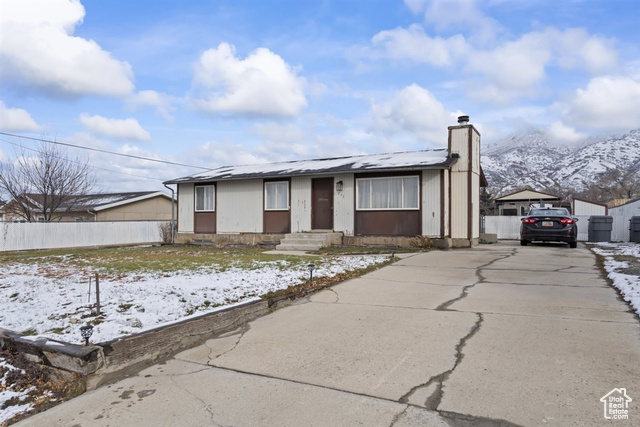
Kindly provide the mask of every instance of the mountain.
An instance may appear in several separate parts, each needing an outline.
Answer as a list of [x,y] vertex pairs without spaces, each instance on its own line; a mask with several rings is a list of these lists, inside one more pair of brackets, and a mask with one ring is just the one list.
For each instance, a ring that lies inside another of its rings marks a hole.
[[538,190],[546,188],[570,188],[581,191],[596,179],[596,174],[612,169],[629,170],[640,170],[640,129],[633,130],[621,136],[614,136],[598,139],[590,139],[578,145],[561,145],[550,142],[543,131],[530,128],[489,145],[483,148],[481,163],[490,187],[502,195],[507,194],[525,186]]

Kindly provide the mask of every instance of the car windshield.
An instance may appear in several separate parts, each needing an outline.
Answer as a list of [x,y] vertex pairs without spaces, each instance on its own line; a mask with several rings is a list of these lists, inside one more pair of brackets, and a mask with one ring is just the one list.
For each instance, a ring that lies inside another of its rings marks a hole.
[[569,216],[568,210],[564,209],[533,209],[529,212],[529,216]]

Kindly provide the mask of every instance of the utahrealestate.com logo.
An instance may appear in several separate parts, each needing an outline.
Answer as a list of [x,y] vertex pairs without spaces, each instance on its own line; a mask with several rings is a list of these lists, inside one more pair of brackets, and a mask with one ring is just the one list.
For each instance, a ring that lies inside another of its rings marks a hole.
[[627,395],[626,388],[615,388],[600,399],[600,400],[604,405],[604,419],[623,420],[629,419],[628,403],[632,401],[632,398]]

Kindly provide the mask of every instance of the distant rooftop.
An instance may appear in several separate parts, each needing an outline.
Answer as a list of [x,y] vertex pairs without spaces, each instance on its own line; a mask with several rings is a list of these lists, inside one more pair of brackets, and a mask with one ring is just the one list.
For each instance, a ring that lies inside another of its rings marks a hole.
[[[95,210],[105,206],[122,203],[151,196],[157,194],[163,194],[162,192],[154,191],[146,191],[144,192],[132,192],[110,193],[106,193],[86,194],[74,196],[67,196],[67,199],[60,205],[59,210],[65,210],[71,204],[73,204],[73,210],[78,211]],[[42,195],[38,194],[25,194],[26,197],[37,205],[42,205]]]

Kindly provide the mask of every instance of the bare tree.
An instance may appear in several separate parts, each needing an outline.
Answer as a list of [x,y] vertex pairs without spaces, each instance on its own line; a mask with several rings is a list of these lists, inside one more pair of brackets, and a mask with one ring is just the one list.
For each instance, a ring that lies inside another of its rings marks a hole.
[[640,197],[640,172],[636,169],[629,169],[625,170],[615,169],[610,169],[606,171],[598,174],[595,181],[589,185],[584,193],[590,199],[603,202],[615,199],[632,199]]
[[492,190],[485,187],[480,188],[480,215],[490,215],[494,214],[495,207],[493,201],[496,196]]
[[44,143],[37,149],[35,154],[28,153],[24,148],[16,151],[15,158],[0,167],[0,192],[9,199],[3,210],[11,216],[22,218],[30,223],[42,218],[47,222],[60,219],[66,213],[73,211],[78,203],[77,195],[86,194],[91,190],[96,182],[88,160],[70,156],[64,149],[57,145],[49,143]]

